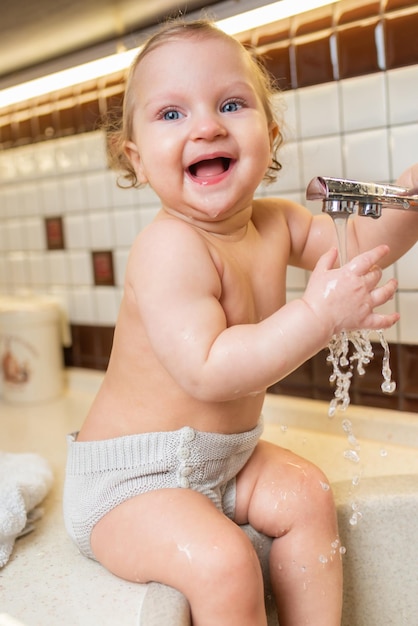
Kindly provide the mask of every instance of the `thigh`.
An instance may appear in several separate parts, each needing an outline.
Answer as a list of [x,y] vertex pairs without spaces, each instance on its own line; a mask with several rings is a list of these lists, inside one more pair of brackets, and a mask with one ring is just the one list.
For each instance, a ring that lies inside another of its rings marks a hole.
[[201,593],[202,576],[212,571],[224,552],[224,546],[247,543],[247,539],[235,523],[223,515],[207,497],[189,489],[179,489],[172,488],[149,492],[136,496],[117,506],[103,517],[94,527],[91,538],[91,544],[94,555],[108,570],[125,579],[137,582],[157,581],[177,588],[190,598],[195,587],[199,584]]
[[237,477],[237,494],[235,520],[238,524],[250,523],[253,527],[271,537],[278,537],[286,534],[296,521],[311,523],[316,509],[333,508],[333,503],[328,481],[323,472],[312,463],[288,450],[262,440],[258,444],[252,456]]

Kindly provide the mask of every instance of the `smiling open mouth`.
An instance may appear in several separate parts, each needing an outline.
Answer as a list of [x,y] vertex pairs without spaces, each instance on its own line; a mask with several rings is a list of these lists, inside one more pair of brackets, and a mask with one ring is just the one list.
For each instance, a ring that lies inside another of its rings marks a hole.
[[226,157],[217,157],[212,159],[207,159],[197,162],[193,164],[189,167],[189,171],[192,177],[201,179],[205,179],[215,177],[220,175],[228,171],[231,165],[231,159]]

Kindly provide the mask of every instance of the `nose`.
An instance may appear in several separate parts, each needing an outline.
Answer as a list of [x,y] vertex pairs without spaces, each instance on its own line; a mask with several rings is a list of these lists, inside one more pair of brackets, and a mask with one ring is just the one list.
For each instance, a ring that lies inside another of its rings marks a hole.
[[214,111],[205,110],[198,111],[193,114],[191,137],[194,140],[201,140],[212,141],[219,137],[227,136],[227,131],[220,114]]

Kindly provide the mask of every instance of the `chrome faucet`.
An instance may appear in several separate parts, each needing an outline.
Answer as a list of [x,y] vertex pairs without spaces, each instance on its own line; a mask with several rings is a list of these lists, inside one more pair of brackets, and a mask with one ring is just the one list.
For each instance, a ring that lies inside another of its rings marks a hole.
[[388,208],[418,211],[418,188],[410,189],[394,185],[364,182],[327,177],[316,177],[309,182],[306,191],[306,200],[314,200],[321,199],[323,203],[322,210],[332,216],[347,216],[353,213],[356,206],[359,215],[377,218],[381,216],[383,208]]

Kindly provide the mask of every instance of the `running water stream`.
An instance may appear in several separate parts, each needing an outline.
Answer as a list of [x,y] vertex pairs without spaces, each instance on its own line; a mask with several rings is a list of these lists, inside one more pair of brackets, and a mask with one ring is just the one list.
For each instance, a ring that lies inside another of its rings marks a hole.
[[[328,346],[329,354],[327,361],[331,363],[333,370],[329,381],[335,384],[334,398],[330,401],[329,416],[333,416],[337,410],[345,410],[351,401],[349,393],[354,369],[355,367],[359,375],[365,375],[365,368],[370,362],[374,356],[370,336],[372,331],[367,330],[343,331],[333,336]],[[376,333],[384,351],[382,366],[383,381],[380,387],[384,393],[394,393],[397,384],[392,380],[392,373],[390,367],[390,354],[388,344],[382,330],[378,330]],[[337,233],[340,266],[348,261],[347,252],[347,238],[346,233],[348,216],[338,216],[333,217]]]
[[[328,414],[331,419],[339,409],[345,411],[350,403],[350,389],[354,368],[360,376],[365,374],[365,368],[374,356],[370,336],[371,330],[363,330],[347,331],[343,330],[331,338],[328,347],[329,353],[327,360],[332,366],[333,370],[329,381],[335,384],[334,396],[330,403]],[[380,387],[384,393],[394,393],[397,384],[392,380],[392,373],[390,367],[390,356],[389,347],[382,330],[378,330],[377,334],[384,351],[382,363],[382,369],[383,381]],[[347,250],[347,222],[348,216],[333,216],[337,234],[340,266],[348,261]],[[360,445],[353,432],[350,420],[342,419],[342,427],[347,436],[349,448],[344,451],[344,457],[354,464],[360,464]],[[354,500],[351,505],[352,511],[349,525],[356,526],[363,516],[357,504]],[[360,474],[356,473],[352,480],[353,487],[358,486],[360,479]]]

